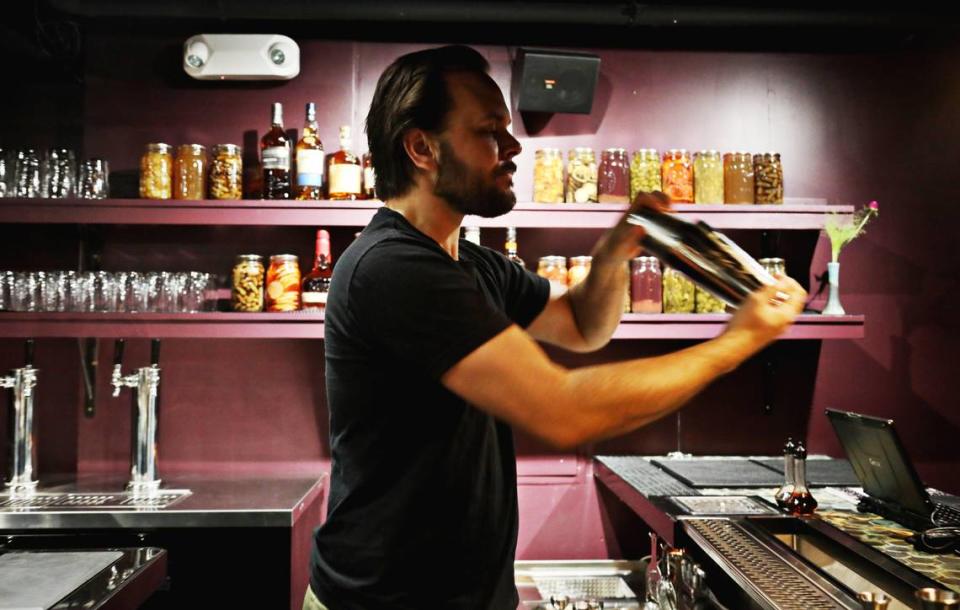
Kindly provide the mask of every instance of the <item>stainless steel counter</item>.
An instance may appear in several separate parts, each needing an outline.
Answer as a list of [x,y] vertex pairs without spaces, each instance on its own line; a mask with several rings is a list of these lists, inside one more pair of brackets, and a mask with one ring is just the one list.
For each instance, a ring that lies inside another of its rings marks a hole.
[[[188,494],[163,508],[133,505],[121,507],[113,505],[102,507],[88,506],[0,507],[0,530],[32,529],[216,528],[221,527],[292,527],[311,504],[319,500],[323,491],[325,475],[280,477],[273,475],[176,475],[164,478],[161,490],[191,490]],[[123,492],[125,483],[123,479],[89,477],[41,484],[38,493],[90,494]]]

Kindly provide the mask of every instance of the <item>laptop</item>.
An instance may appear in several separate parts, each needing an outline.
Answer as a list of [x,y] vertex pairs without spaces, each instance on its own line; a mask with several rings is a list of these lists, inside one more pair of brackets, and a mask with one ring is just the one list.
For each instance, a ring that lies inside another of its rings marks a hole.
[[893,420],[873,417],[850,412],[828,409],[826,413],[862,486],[866,496],[861,501],[857,509],[878,514],[916,531],[923,531],[936,526],[960,526],[960,511],[956,505],[932,501],[921,481],[896,432]]

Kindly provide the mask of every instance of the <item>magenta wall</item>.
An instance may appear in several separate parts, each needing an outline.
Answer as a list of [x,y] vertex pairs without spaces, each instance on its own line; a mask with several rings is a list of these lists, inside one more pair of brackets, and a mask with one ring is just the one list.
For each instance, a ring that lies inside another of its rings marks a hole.
[[[960,381],[953,371],[953,348],[959,338],[951,304],[957,302],[958,259],[953,226],[960,218],[950,185],[958,152],[960,86],[953,74],[956,49],[863,55],[777,54],[601,51],[602,71],[593,115],[556,117],[538,137],[529,137],[516,120],[524,151],[518,158],[517,192],[522,201],[531,196],[533,150],[547,146],[778,150],[784,157],[787,197],[821,197],[840,204],[880,200],[882,216],[842,257],[843,302],[849,311],[868,315],[865,340],[782,343],[708,389],[682,412],[627,436],[584,449],[581,455],[604,452],[661,453],[677,449],[700,454],[775,452],[787,434],[808,434],[812,451],[839,455],[839,448],[821,413],[828,406],[894,417],[927,482],[960,493],[957,474]],[[302,75],[288,83],[225,84],[190,81],[179,68],[180,40],[116,35],[89,38],[83,119],[85,155],[108,157],[119,182],[132,177],[144,142],[197,143],[242,142],[247,130],[265,130],[270,102],[283,101],[287,128],[300,126],[303,103],[317,101],[321,137],[329,149],[335,147],[338,125],[349,122],[358,136],[378,73],[396,56],[417,46],[390,44],[301,41]],[[164,468],[241,468],[315,470],[328,458],[322,343],[308,341],[172,340],[165,343],[161,459]],[[521,557],[589,557],[620,553],[607,533],[610,507],[597,499],[588,459],[553,455],[528,440],[521,440]],[[41,344],[49,375],[39,401],[43,471],[126,470],[129,416],[126,402],[109,398],[106,366],[100,372],[98,413],[92,420],[79,415],[79,378],[73,341]],[[309,259],[310,229],[221,227],[151,228],[121,226],[103,229],[105,269],[197,268],[225,273],[236,253],[293,251]],[[77,236],[67,227],[54,240],[47,229],[26,233],[4,226],[0,251],[11,266],[40,264],[25,257],[25,243],[44,244],[45,265],[71,264]],[[545,254],[586,254],[597,232],[522,230],[520,254],[530,262]],[[829,250],[824,240],[808,235],[782,235],[781,247],[791,273],[804,281],[823,271]],[[680,347],[682,343],[617,342],[596,355],[579,356],[550,351],[556,359],[570,366],[638,357]],[[493,77],[509,92],[509,53],[505,47],[481,48],[491,62]],[[763,360],[776,361],[772,414],[764,414]],[[18,343],[0,341],[0,366],[18,363]],[[146,345],[132,345],[126,356],[131,366],[146,361]],[[335,254],[351,240],[353,228],[333,230]],[[736,235],[753,252],[760,253],[759,234]],[[503,231],[484,232],[486,245],[501,247]],[[105,341],[99,360],[108,364],[113,350]]]

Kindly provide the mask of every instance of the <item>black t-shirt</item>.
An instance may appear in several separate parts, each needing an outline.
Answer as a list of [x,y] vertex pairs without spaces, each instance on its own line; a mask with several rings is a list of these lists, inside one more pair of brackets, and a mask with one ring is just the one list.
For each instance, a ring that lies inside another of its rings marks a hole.
[[515,454],[511,428],[448,391],[438,380],[456,363],[514,323],[525,328],[543,310],[549,295],[549,284],[497,252],[460,240],[458,262],[393,209],[381,208],[357,240],[344,252],[335,268],[325,316],[326,379],[330,420],[332,463],[327,521],[316,530],[310,584],[321,601],[332,610],[392,610],[436,608],[514,610],[518,602],[513,571],[518,521]]

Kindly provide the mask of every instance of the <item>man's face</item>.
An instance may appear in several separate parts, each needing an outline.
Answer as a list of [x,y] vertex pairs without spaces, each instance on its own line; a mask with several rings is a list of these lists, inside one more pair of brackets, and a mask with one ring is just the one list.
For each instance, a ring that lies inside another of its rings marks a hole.
[[490,78],[471,73],[455,73],[447,76],[447,84],[452,100],[444,131],[438,136],[439,147],[438,168],[434,194],[444,199],[458,212],[486,217],[496,217],[510,211],[516,203],[512,178],[517,166],[510,160],[522,150],[519,143],[507,130],[510,116],[499,89]]

